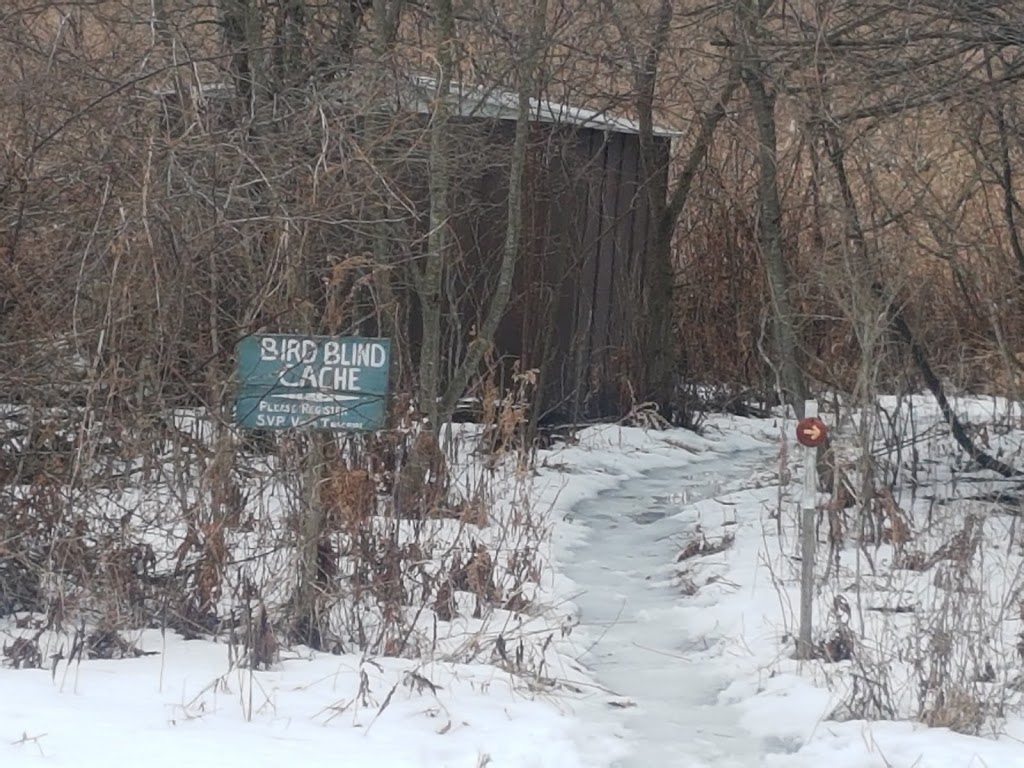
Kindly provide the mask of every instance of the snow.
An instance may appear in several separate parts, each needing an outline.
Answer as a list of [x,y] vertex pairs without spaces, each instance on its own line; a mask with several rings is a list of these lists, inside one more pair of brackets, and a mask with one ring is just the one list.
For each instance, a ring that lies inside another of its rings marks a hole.
[[[159,656],[119,661],[89,661],[51,678],[49,671],[31,670],[5,673],[2,679],[3,701],[0,711],[4,742],[0,755],[3,766],[76,766],[123,765],[141,761],[150,766],[211,765],[223,766],[292,765],[364,765],[407,766],[475,766],[490,755],[492,766],[577,766],[574,744],[549,704],[532,701],[501,673],[481,667],[415,667],[396,660],[325,656],[290,658],[270,672],[230,671],[226,646],[148,634],[141,646],[161,651]],[[527,731],[546,744],[543,753],[520,737]],[[435,692],[418,678],[439,687]],[[364,674],[366,693],[359,693]]]
[[[630,757],[629,765],[694,765],[745,766],[755,762],[761,747],[744,732],[731,708],[717,706],[717,693],[730,683],[731,669],[706,665],[691,649],[701,647],[706,634],[693,632],[689,622],[681,621],[672,563],[679,547],[675,539],[681,528],[671,497],[682,485],[695,497],[714,492],[723,480],[742,478],[766,452],[762,450],[730,461],[731,467],[710,469],[707,460],[697,463],[683,475],[677,470],[661,470],[641,480],[633,480],[606,496],[582,504],[578,516],[592,527],[589,541],[573,549],[575,563],[567,560],[566,573],[581,586],[576,601],[586,622],[586,652],[582,661],[598,675],[599,680],[634,705],[625,710],[625,724],[637,743],[645,746]],[[652,505],[644,502],[652,492],[663,500]],[[685,759],[679,756],[685,744]]]
[[[931,610],[944,594],[932,586],[932,574],[883,568],[895,555],[888,544],[873,552],[880,576],[872,578],[852,547],[814,601],[822,632],[831,626],[829,607],[838,593],[848,597],[864,657],[891,665],[896,713],[893,720],[833,719],[859,670],[851,663],[798,662],[790,659],[798,602],[793,509],[801,452],[782,439],[792,422],[712,416],[702,434],[599,426],[582,432],[578,443],[543,452],[533,485],[534,507],[546,511],[551,535],[542,545],[545,568],[528,618],[498,611],[491,621],[454,620],[438,653],[403,659],[289,649],[269,671],[238,668],[230,645],[148,630],[130,639],[149,656],[117,660],[44,661],[43,670],[0,669],[0,766],[107,766],[142,761],[149,765],[273,765],[483,768],[782,767],[797,768],[957,768],[1024,765],[1024,727],[1012,676],[1020,664],[1010,640],[1023,628],[1012,599],[1022,560],[1006,546],[1011,521],[963,497],[1001,487],[981,474],[946,472],[956,452],[940,428],[929,432],[932,448],[920,454],[923,477],[913,499],[899,497],[904,508],[927,509],[930,495],[961,498],[943,509],[934,530],[915,531],[914,546],[935,549],[968,508],[983,515],[986,544],[975,580],[982,588],[961,599],[1004,610],[1004,620],[984,636],[1007,693],[999,738],[981,738],[914,723],[914,667],[885,644],[900,644],[920,617],[871,613],[866,607],[906,602]],[[552,640],[527,647],[535,668],[529,674],[511,672],[493,650],[495,638]],[[703,535],[712,544],[729,534],[735,541],[720,552],[675,561],[683,547]],[[990,400],[970,403],[972,417],[993,419],[1007,408]],[[991,437],[1009,457],[1019,446],[1018,432]],[[938,414],[919,400],[911,417],[925,425]],[[0,646],[19,634],[0,628]],[[857,422],[840,425],[852,434]],[[56,638],[47,653],[61,650]]]
[[[796,537],[779,536],[772,513],[781,507],[792,518],[799,488],[780,485],[779,472],[788,455],[787,477],[801,477],[799,448],[780,449],[786,423],[712,418],[707,438],[674,434],[625,435],[601,441],[610,454],[579,456],[563,451],[564,463],[591,469],[590,500],[580,504],[555,536],[562,573],[575,584],[563,584],[581,610],[583,622],[572,635],[584,663],[608,689],[606,697],[627,705],[596,720],[619,735],[630,748],[615,766],[765,766],[855,768],[945,768],[1024,764],[1019,700],[1012,696],[1000,740],[975,737],[905,721],[832,720],[847,691],[849,667],[790,659],[798,603]],[[1016,582],[1021,558],[1005,556],[1008,519],[991,516],[984,584],[989,588],[989,614]],[[920,574],[896,571],[885,591],[864,590],[860,601],[875,597],[886,605],[899,603],[909,591],[925,604],[937,598]],[[917,400],[912,415],[933,438],[930,455],[921,447],[922,460],[947,459],[954,451],[944,430],[934,426],[938,410]],[[698,526],[712,543],[727,532],[736,538],[724,552],[676,564],[672,562]],[[936,463],[927,489],[956,498],[958,481],[942,473],[943,462]],[[1007,413],[1003,403],[970,402],[968,413],[976,421]],[[816,618],[824,624],[834,592],[824,588],[815,603]],[[961,477],[963,495],[996,486],[997,482]],[[679,570],[700,587],[694,596],[685,595]],[[1003,622],[1010,636],[1022,629],[1015,615]],[[894,674],[895,684],[909,690],[912,686]],[[783,532],[793,531],[792,520],[784,520]],[[876,560],[887,562],[885,547]]]

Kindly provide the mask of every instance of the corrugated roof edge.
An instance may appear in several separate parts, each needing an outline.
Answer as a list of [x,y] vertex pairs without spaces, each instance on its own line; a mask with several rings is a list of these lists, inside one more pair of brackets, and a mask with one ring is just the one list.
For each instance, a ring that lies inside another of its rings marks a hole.
[[[611,114],[549,101],[530,98],[531,119],[541,122],[564,124],[620,133],[637,134],[641,131],[638,122]],[[452,105],[458,107],[459,116],[474,117],[478,116],[506,120],[516,120],[518,116],[518,94],[502,88],[466,85],[460,82],[453,82],[450,87]],[[411,80],[415,88],[430,98],[406,106],[420,112],[430,112],[429,101],[435,97],[439,81],[432,76],[412,75]],[[654,135],[669,138],[681,136],[682,132],[656,126],[653,130]]]

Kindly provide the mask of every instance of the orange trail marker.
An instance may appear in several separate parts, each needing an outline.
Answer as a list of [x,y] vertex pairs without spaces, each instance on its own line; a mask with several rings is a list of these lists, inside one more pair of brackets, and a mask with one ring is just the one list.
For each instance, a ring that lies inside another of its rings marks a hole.
[[799,420],[796,429],[796,436],[799,443],[804,446],[809,447],[817,447],[823,444],[827,437],[828,431],[827,427],[823,421],[816,417],[812,417]]

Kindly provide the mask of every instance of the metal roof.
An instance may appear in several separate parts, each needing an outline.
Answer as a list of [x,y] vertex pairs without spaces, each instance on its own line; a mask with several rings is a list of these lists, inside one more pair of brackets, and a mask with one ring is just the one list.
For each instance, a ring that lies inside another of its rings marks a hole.
[[[466,117],[479,117],[502,120],[518,120],[519,95],[515,92],[495,87],[474,86],[459,82],[451,82],[449,105],[456,109],[458,115]],[[639,134],[640,126],[638,122],[602,111],[591,110],[550,101],[530,98],[530,119],[538,122],[571,125],[620,133]],[[413,102],[404,106],[418,112],[427,113],[431,111],[430,103],[436,97],[438,78],[422,75],[412,75],[411,79],[414,90]],[[653,132],[655,136],[670,137],[680,136],[681,132],[655,126]]]

